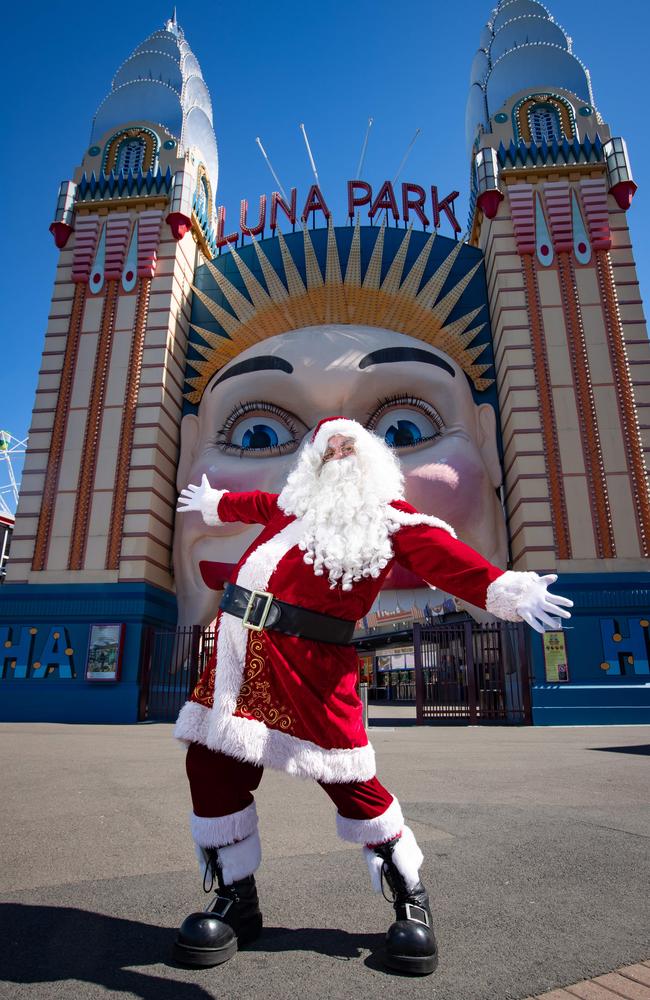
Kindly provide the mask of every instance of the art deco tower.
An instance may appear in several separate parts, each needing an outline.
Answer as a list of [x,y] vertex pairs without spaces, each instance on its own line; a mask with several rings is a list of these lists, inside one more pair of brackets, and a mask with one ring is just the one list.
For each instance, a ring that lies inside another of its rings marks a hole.
[[572,51],[572,41],[542,4],[529,0],[502,0],[485,27],[472,65],[466,124],[472,188],[471,241],[485,251],[505,454],[506,501],[514,569],[555,569],[564,574],[647,572],[650,550],[650,508],[646,464],[650,440],[650,353],[626,215],[635,191],[626,146],[599,114],[588,71]]
[[14,582],[109,582],[138,579],[169,589],[171,524],[182,377],[188,320],[187,301],[199,246],[209,241],[218,166],[209,95],[196,59],[175,20],[148,37],[120,67],[94,119],[89,147],[73,180],[62,184],[52,231],[61,250],[31,431],[8,579]]
[[[24,471],[3,609],[17,621],[24,620],[20,594],[28,594],[31,622],[65,594],[66,618],[77,613],[93,620],[174,622],[175,607],[172,595],[171,546],[178,442],[191,284],[200,252],[211,258],[214,239],[212,229],[218,162],[210,97],[198,63],[174,17],[142,43],[119,68],[93,122],[89,146],[73,179],[62,184],[51,230],[60,252]],[[133,659],[137,669],[137,641]]]

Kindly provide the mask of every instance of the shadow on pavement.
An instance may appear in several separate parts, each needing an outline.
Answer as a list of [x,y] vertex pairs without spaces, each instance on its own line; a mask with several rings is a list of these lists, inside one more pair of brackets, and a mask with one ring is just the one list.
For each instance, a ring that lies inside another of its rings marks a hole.
[[[167,978],[141,971],[142,966],[165,966],[186,975],[195,973],[173,965],[170,957],[175,930],[70,907],[35,906],[10,903],[0,905],[0,925],[3,929],[3,946],[0,952],[0,980],[29,986],[71,980],[92,983],[146,1000],[212,1000],[213,994],[199,985],[172,977]],[[246,952],[310,951],[345,960],[361,958],[362,949],[375,952],[382,946],[383,934],[354,934],[330,928],[303,928],[267,927],[259,940],[246,948]],[[373,953],[366,961],[374,968],[381,968]]]
[[650,744],[646,745],[639,745],[610,747],[592,747],[587,749],[604,752],[612,752],[633,754],[650,756]]
[[0,980],[27,985],[72,980],[93,983],[147,1000],[212,1000],[213,995],[198,985],[158,976],[129,967],[168,964],[174,935],[172,929],[104,915],[75,908],[11,904],[0,904],[0,925],[3,929],[4,944],[0,952]]
[[373,729],[379,728],[414,727],[417,725],[417,719],[408,717],[387,717],[383,718],[369,718],[368,728]]
[[300,951],[310,951],[341,959],[359,959],[363,950],[368,950],[374,953],[382,946],[384,934],[352,934],[343,930],[328,928],[299,928],[269,927],[265,926],[261,937],[254,943],[246,946],[246,951],[277,952]]

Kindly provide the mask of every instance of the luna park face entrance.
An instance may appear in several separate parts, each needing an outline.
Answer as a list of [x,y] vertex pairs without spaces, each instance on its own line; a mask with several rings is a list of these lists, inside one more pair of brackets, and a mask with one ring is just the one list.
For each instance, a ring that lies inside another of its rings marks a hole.
[[[530,671],[523,624],[498,622],[482,625],[469,620],[443,624],[413,623],[414,668],[407,677],[404,673],[394,691],[395,701],[415,700],[417,724],[531,724]],[[150,630],[145,644],[141,674],[140,720],[157,721],[174,721],[205,668],[214,649],[214,629],[195,626],[162,632]]]

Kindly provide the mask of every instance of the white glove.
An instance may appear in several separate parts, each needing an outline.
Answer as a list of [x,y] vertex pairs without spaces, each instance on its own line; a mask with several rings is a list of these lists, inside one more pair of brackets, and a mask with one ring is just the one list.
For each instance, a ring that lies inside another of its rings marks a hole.
[[527,590],[526,595],[517,606],[516,610],[523,620],[538,632],[543,633],[548,629],[556,630],[561,628],[561,618],[567,619],[571,617],[570,612],[564,609],[573,606],[573,602],[569,599],[548,592],[547,587],[557,581],[557,575],[549,574],[532,581]]
[[200,511],[206,523],[217,524],[217,506],[224,491],[214,489],[210,486],[207,476],[203,474],[200,486],[189,484],[187,488],[183,489],[180,494],[178,500],[177,512]]

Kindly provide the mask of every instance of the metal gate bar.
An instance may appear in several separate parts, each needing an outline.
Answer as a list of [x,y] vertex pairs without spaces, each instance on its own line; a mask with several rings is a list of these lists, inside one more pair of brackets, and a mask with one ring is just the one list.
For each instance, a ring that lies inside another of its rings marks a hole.
[[531,723],[529,666],[523,626],[517,623],[494,622],[482,625],[470,620],[436,625],[414,623],[414,641],[416,716],[418,724],[435,722],[469,724],[497,722]]
[[140,720],[153,721],[174,721],[183,704],[189,697],[207,664],[214,649],[214,629],[197,626],[189,626],[170,631],[151,632],[145,642],[141,680]]

